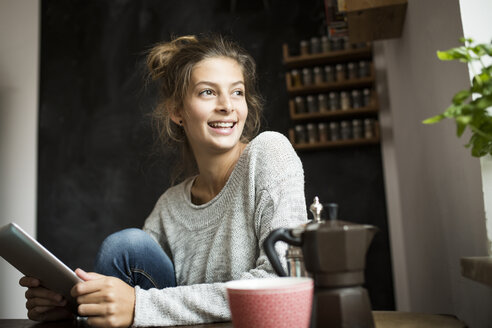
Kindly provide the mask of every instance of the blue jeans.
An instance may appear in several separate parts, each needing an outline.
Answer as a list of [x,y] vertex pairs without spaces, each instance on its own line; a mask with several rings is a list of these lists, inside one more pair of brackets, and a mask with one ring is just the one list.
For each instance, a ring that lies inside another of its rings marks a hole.
[[124,281],[133,287],[138,286],[143,289],[157,288],[176,287],[174,267],[172,262],[159,244],[148,234],[142,230],[134,228],[130,228],[112,234],[106,238],[103,242],[96,258],[95,267],[95,272],[105,275],[116,277]]

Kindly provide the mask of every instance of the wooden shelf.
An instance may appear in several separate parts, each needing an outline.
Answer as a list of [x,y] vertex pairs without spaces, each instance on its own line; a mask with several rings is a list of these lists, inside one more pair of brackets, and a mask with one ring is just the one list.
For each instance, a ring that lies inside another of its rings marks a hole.
[[367,77],[350,80],[339,81],[335,82],[327,82],[305,86],[292,86],[290,73],[286,73],[286,78],[287,90],[289,94],[293,96],[304,95],[315,93],[320,93],[332,91],[337,91],[351,89],[363,88],[368,87],[373,87],[375,80],[374,75]]
[[335,119],[343,118],[358,117],[377,116],[378,112],[378,106],[377,104],[365,107],[357,108],[353,108],[345,110],[337,110],[322,112],[300,113],[295,113],[295,105],[292,99],[289,102],[291,120],[299,122],[312,120]]
[[371,63],[369,66],[369,76],[352,79],[346,79],[338,81],[332,82],[324,82],[310,85],[306,85],[294,86],[292,83],[292,77],[290,72],[286,72],[285,76],[286,80],[286,85],[287,91],[291,96],[295,96],[304,95],[315,93],[322,93],[332,91],[337,91],[351,89],[365,88],[369,87],[373,87],[375,83],[375,72],[374,65]]
[[368,46],[363,48],[333,51],[321,53],[295,56],[290,56],[289,52],[288,45],[284,43],[283,48],[283,57],[284,65],[288,68],[296,68],[326,64],[335,63],[355,61],[355,60],[370,59],[372,58],[372,46]]
[[300,151],[315,150],[330,148],[335,148],[353,146],[357,146],[376,145],[380,143],[379,125],[377,123],[374,128],[374,137],[370,138],[351,139],[331,141],[311,143],[295,143],[295,133],[293,129],[289,129],[289,138],[294,148],[295,149]]
[[334,148],[352,146],[370,145],[374,145],[379,144],[380,141],[379,138],[373,138],[369,139],[359,139],[343,140],[326,142],[322,143],[321,142],[310,144],[312,143],[298,144],[293,144],[294,149],[301,151],[306,150],[316,150],[330,148]]

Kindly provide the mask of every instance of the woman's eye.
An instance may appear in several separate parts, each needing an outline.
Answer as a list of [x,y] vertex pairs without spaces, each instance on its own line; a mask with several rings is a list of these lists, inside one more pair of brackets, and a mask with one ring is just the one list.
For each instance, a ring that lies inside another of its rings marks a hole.
[[203,95],[210,96],[214,94],[212,90],[208,89],[206,89],[202,91],[198,94],[201,95]]
[[232,93],[237,96],[242,96],[244,95],[244,91],[240,90],[236,90]]

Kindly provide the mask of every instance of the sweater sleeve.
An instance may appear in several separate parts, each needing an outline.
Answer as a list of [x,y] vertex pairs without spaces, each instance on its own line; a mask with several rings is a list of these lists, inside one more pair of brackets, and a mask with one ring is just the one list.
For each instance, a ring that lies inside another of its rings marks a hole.
[[[262,246],[264,240],[272,230],[281,227],[293,227],[306,222],[306,214],[304,194],[304,177],[301,162],[286,139],[273,135],[266,144],[262,143],[252,156],[252,161],[249,174],[257,183],[255,195],[254,230],[256,235],[258,254],[254,267],[232,279],[247,279],[268,277],[275,275]],[[199,284],[162,289],[142,290],[138,286],[135,288],[136,298],[134,326],[150,326],[187,325],[230,320],[230,314],[225,283],[218,283]],[[276,247],[282,261],[285,265],[285,253],[287,245],[279,242]],[[150,231],[157,239],[161,231]]]

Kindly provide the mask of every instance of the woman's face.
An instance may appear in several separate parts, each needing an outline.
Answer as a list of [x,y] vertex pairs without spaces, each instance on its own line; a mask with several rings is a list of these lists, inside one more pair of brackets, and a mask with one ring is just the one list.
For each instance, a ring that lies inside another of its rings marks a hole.
[[203,60],[195,65],[193,69],[187,95],[184,100],[182,109],[174,119],[178,124],[180,120],[195,155],[200,156],[201,151],[210,154],[223,153],[241,147],[240,139],[248,113],[246,100],[244,79],[241,67],[235,60],[224,57],[217,57]]

